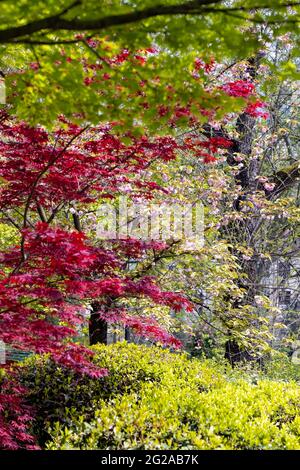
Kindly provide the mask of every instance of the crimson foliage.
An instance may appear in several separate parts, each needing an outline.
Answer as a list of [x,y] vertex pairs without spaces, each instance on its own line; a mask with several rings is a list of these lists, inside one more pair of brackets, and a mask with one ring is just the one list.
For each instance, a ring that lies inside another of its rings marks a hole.
[[[1,160],[0,175],[3,182],[0,191],[0,209],[3,221],[17,228],[20,243],[0,253],[2,268],[0,272],[0,339],[17,348],[38,353],[49,353],[56,363],[70,367],[76,372],[98,378],[107,375],[107,370],[96,366],[90,359],[92,352],[74,340],[84,319],[87,303],[97,303],[99,316],[109,322],[117,322],[134,329],[136,333],[175,348],[180,347],[180,342],[166,331],[151,317],[132,316],[128,310],[117,308],[116,299],[146,297],[156,304],[166,305],[176,311],[183,309],[190,312],[193,306],[182,294],[162,291],[154,277],[131,278],[124,269],[129,257],[139,259],[149,250],[159,251],[166,249],[165,244],[129,239],[115,240],[111,248],[101,246],[84,234],[76,209],[68,212],[68,218],[64,218],[64,211],[78,205],[86,207],[102,198],[113,198],[126,190],[129,197],[150,199],[156,191],[164,191],[156,182],[145,179],[145,170],[157,160],[168,162],[174,160],[178,150],[188,150],[205,163],[215,163],[219,148],[229,148],[233,143],[221,137],[185,139],[183,144],[168,136],[151,139],[147,136],[135,137],[128,132],[126,143],[114,133],[114,124],[82,127],[72,123],[61,117],[58,129],[50,133],[41,127],[33,128],[2,113],[0,117],[0,146]],[[33,448],[33,438],[25,431],[31,412],[22,401],[23,391],[15,380],[4,378],[1,385],[0,428],[0,448],[15,449],[20,447]],[[260,116],[262,103],[252,104],[246,100],[254,94],[254,86],[240,80],[223,85],[223,90],[230,95],[244,98],[250,114]],[[176,116],[189,115],[189,107],[176,109]],[[204,66],[200,63],[195,63],[196,71]],[[70,214],[73,214],[74,226],[70,224]]]

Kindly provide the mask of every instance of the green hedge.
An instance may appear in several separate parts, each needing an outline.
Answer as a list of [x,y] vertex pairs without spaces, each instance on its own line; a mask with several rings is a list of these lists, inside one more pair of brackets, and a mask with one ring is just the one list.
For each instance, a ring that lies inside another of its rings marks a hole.
[[[46,449],[243,449],[300,449],[300,387],[294,382],[286,383],[262,378],[257,372],[248,374],[239,370],[229,371],[224,365],[209,361],[192,360],[183,354],[174,354],[160,348],[120,343],[116,345],[95,347],[95,362],[109,369],[109,376],[98,380],[80,378],[66,370],[56,367],[46,358],[30,358],[22,369],[23,381],[31,386],[30,400],[37,405],[39,411],[38,418],[34,425],[42,443],[47,438]],[[51,426],[50,434],[43,434],[40,430],[46,426]]]
[[156,387],[152,384],[144,386],[140,397],[133,393],[119,397],[107,403],[101,402],[93,420],[86,422],[83,417],[75,417],[71,427],[65,428],[56,423],[51,434],[52,439],[47,445],[48,449],[204,449],[300,449],[300,392],[299,387],[263,382],[255,385],[244,382],[228,383],[224,382],[224,386],[205,393],[200,393],[188,387]]
[[73,373],[70,369],[59,367],[46,356],[42,357],[36,356],[30,358],[20,367],[22,383],[29,389],[28,401],[36,407],[37,420],[33,424],[33,431],[42,446],[48,436],[47,428],[57,421],[62,425],[69,425],[75,416],[79,415],[84,416],[86,420],[91,419],[98,408],[99,399],[107,401],[117,396],[135,392],[139,393],[144,384],[153,383],[157,385],[167,383],[184,384],[189,380],[189,384],[201,392],[206,390],[222,381],[222,367],[210,367],[206,361],[201,363],[197,360],[191,360],[184,354],[177,354],[161,348],[136,345],[124,342],[109,346],[99,345],[92,347],[95,353],[94,362],[101,367],[108,368],[109,376],[99,379],[93,379]]

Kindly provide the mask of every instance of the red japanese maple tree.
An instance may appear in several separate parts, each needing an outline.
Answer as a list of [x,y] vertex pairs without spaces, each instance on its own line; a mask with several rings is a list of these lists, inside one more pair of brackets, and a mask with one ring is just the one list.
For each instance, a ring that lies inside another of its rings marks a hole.
[[[153,278],[147,277],[132,281],[123,269],[127,253],[134,253],[137,259],[148,249],[162,250],[165,244],[128,239],[114,243],[114,250],[98,246],[83,233],[80,220],[75,209],[68,213],[74,226],[61,215],[66,208],[75,204],[87,205],[106,197],[112,198],[122,191],[122,185],[130,183],[134,197],[149,198],[154,190],[159,188],[155,183],[136,178],[153,161],[159,158],[167,161],[175,158],[176,142],[168,137],[151,141],[146,138],[132,139],[128,146],[111,133],[111,126],[82,128],[68,123],[51,135],[41,128],[32,128],[23,123],[15,123],[4,113],[1,119],[1,144],[2,164],[0,173],[5,182],[0,191],[0,208],[3,220],[12,224],[20,233],[20,243],[0,254],[2,267],[0,285],[1,339],[14,347],[39,353],[50,353],[54,360],[77,371],[95,377],[104,376],[108,371],[94,367],[90,359],[91,351],[71,339],[78,335],[77,327],[84,322],[84,308],[81,301],[97,301],[99,317],[112,322],[118,322],[131,327],[139,334],[176,348],[180,346],[180,342],[161,328],[153,318],[133,318],[126,312],[114,306],[114,301],[119,297],[145,296],[157,303],[168,305],[174,309],[192,308],[189,302],[181,295],[169,292],[162,292]],[[14,425],[20,427],[20,433],[6,424],[1,416],[0,435],[4,447],[15,448],[22,442],[26,445],[31,445],[31,438],[26,436],[22,423]],[[21,398],[16,396],[15,408]],[[7,402],[11,411],[12,403]]]
[[[162,328],[155,319],[148,317],[134,317],[123,308],[118,308],[117,300],[125,297],[146,297],[155,303],[166,305],[175,310],[192,310],[192,304],[181,294],[162,291],[155,279],[151,277],[131,278],[124,268],[129,255],[139,260],[149,250],[165,250],[165,244],[129,239],[115,240],[112,249],[100,244],[84,233],[84,227],[77,208],[88,207],[103,198],[111,199],[122,193],[125,184],[130,186],[130,197],[150,199],[155,192],[162,189],[154,182],[144,178],[145,169],[158,159],[166,162],[174,160],[179,149],[187,149],[207,163],[215,163],[219,148],[229,148],[232,144],[230,140],[219,137],[187,139],[181,144],[171,137],[135,137],[128,133],[126,143],[115,133],[113,124],[83,127],[69,122],[61,116],[56,130],[48,132],[42,127],[33,128],[23,122],[17,122],[4,111],[0,117],[0,143],[1,161],[0,174],[3,183],[0,189],[0,209],[2,221],[15,227],[19,234],[19,244],[0,253],[2,269],[0,273],[0,339],[16,348],[39,353],[49,353],[57,363],[96,378],[105,375],[107,371],[94,366],[90,359],[92,352],[74,340],[78,333],[78,327],[83,323],[86,303],[97,305],[96,315],[108,322],[120,323],[133,329],[137,333],[175,348],[180,347],[180,342]],[[22,401],[23,390],[12,377],[2,383],[0,395],[0,448],[34,448],[34,440],[26,430],[30,417],[30,411]],[[260,115],[263,103],[249,104],[246,99],[254,93],[252,84],[240,81],[222,86],[230,96],[244,97],[249,113]],[[181,114],[193,118],[188,107],[176,107],[169,121],[173,127]],[[203,68],[208,72],[214,62]],[[203,66],[197,63],[196,72]],[[164,115],[161,107],[157,114]]]

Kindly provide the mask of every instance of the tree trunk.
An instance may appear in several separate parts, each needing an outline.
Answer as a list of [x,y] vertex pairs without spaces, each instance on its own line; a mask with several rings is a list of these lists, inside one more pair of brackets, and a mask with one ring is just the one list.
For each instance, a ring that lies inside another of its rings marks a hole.
[[131,331],[129,327],[125,327],[125,340],[128,342],[130,342],[131,338]]
[[98,343],[107,344],[108,336],[108,325],[106,321],[99,317],[99,312],[100,304],[96,303],[92,304],[93,309],[93,313],[91,315],[89,323],[89,342],[91,346]]
[[[242,211],[243,205],[257,190],[257,178],[259,170],[259,161],[255,158],[251,158],[252,154],[252,148],[256,122],[255,118],[243,111],[239,116],[236,122],[236,130],[239,136],[233,141],[233,145],[229,150],[227,159],[227,163],[231,166],[236,167],[239,163],[234,159],[237,153],[242,154],[245,158],[244,163],[236,175],[236,184],[241,186],[243,193],[234,202],[233,207],[238,212]],[[232,366],[241,361],[252,360],[251,354],[243,350],[236,340],[231,337],[231,331],[225,346],[225,358],[228,359]],[[244,222],[240,221],[238,225],[232,224],[232,230],[238,243],[246,243],[250,248],[252,245],[252,235],[255,228],[255,216],[252,221],[249,219]],[[242,258],[239,253],[235,253],[249,279],[254,279],[258,275],[259,263],[253,264],[252,260],[247,261]],[[264,54],[259,52],[255,57],[249,58],[248,63],[247,72],[251,81],[255,80],[260,62]],[[240,280],[240,286],[247,290],[247,294],[246,299],[247,303],[254,299],[255,292],[250,284],[247,283],[247,278]],[[203,127],[209,137],[218,135],[222,137],[230,138],[222,128],[215,132],[208,124]],[[242,306],[243,300],[234,300],[234,307]],[[254,207],[252,210],[254,216],[256,210]],[[226,231],[224,235],[226,239]]]

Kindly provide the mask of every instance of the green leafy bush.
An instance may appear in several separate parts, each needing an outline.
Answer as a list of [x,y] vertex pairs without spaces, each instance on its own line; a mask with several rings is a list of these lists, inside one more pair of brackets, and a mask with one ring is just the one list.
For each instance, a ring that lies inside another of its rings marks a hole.
[[70,427],[64,428],[57,423],[51,433],[52,440],[47,444],[47,449],[220,449],[300,449],[300,390],[298,386],[279,384],[269,381],[262,381],[255,385],[244,381],[228,382],[224,379],[223,387],[200,393],[187,385],[184,387],[144,385],[139,397],[134,393],[121,396],[107,403],[101,402],[93,420],[87,423],[82,416],[76,417]]
[[[210,361],[191,360],[184,354],[174,354],[159,348],[120,343],[110,346],[95,346],[95,362],[101,366],[109,369],[109,377],[96,380],[81,378],[62,369],[58,369],[46,358],[41,359],[31,358],[23,369],[23,379],[32,384],[31,400],[38,404],[40,415],[51,428],[45,448],[50,449],[250,449],[300,449],[300,386],[293,382],[287,383],[262,378],[262,374],[227,370],[226,366]],[[34,426],[43,427],[40,420]]]
[[280,381],[290,381],[294,380],[300,383],[300,365],[292,362],[292,358],[283,353],[279,353],[270,360],[266,362],[265,371],[266,374],[269,378]]
[[20,367],[22,383],[26,386],[29,391],[28,400],[35,406],[37,418],[33,426],[33,431],[41,444],[48,438],[47,428],[57,421],[62,425],[67,425],[71,423],[74,416],[81,415],[87,420],[91,419],[98,408],[99,399],[106,401],[120,395],[128,393],[139,393],[143,385],[147,383],[153,383],[157,386],[160,384],[173,383],[174,387],[183,385],[188,381],[190,386],[200,391],[206,390],[222,381],[222,366],[212,368],[207,361],[190,360],[186,354],[172,353],[168,350],[157,347],[140,346],[124,342],[109,346],[99,345],[93,347],[95,355],[93,360],[97,365],[108,369],[109,376],[98,379],[94,379],[76,374],[69,369],[58,366],[46,356],[35,356],[30,358]]
[[151,384],[144,387],[140,398],[135,394],[124,395],[108,403],[101,402],[93,420],[86,423],[82,417],[77,417],[70,428],[62,428],[57,422],[52,431],[52,439],[46,447],[51,449],[206,449],[300,449],[300,415],[299,404],[300,392],[297,386],[288,387],[270,382],[262,382],[256,385],[245,382],[227,383],[224,379],[224,386],[205,393],[199,393],[186,387],[179,388],[162,387],[156,388]]

